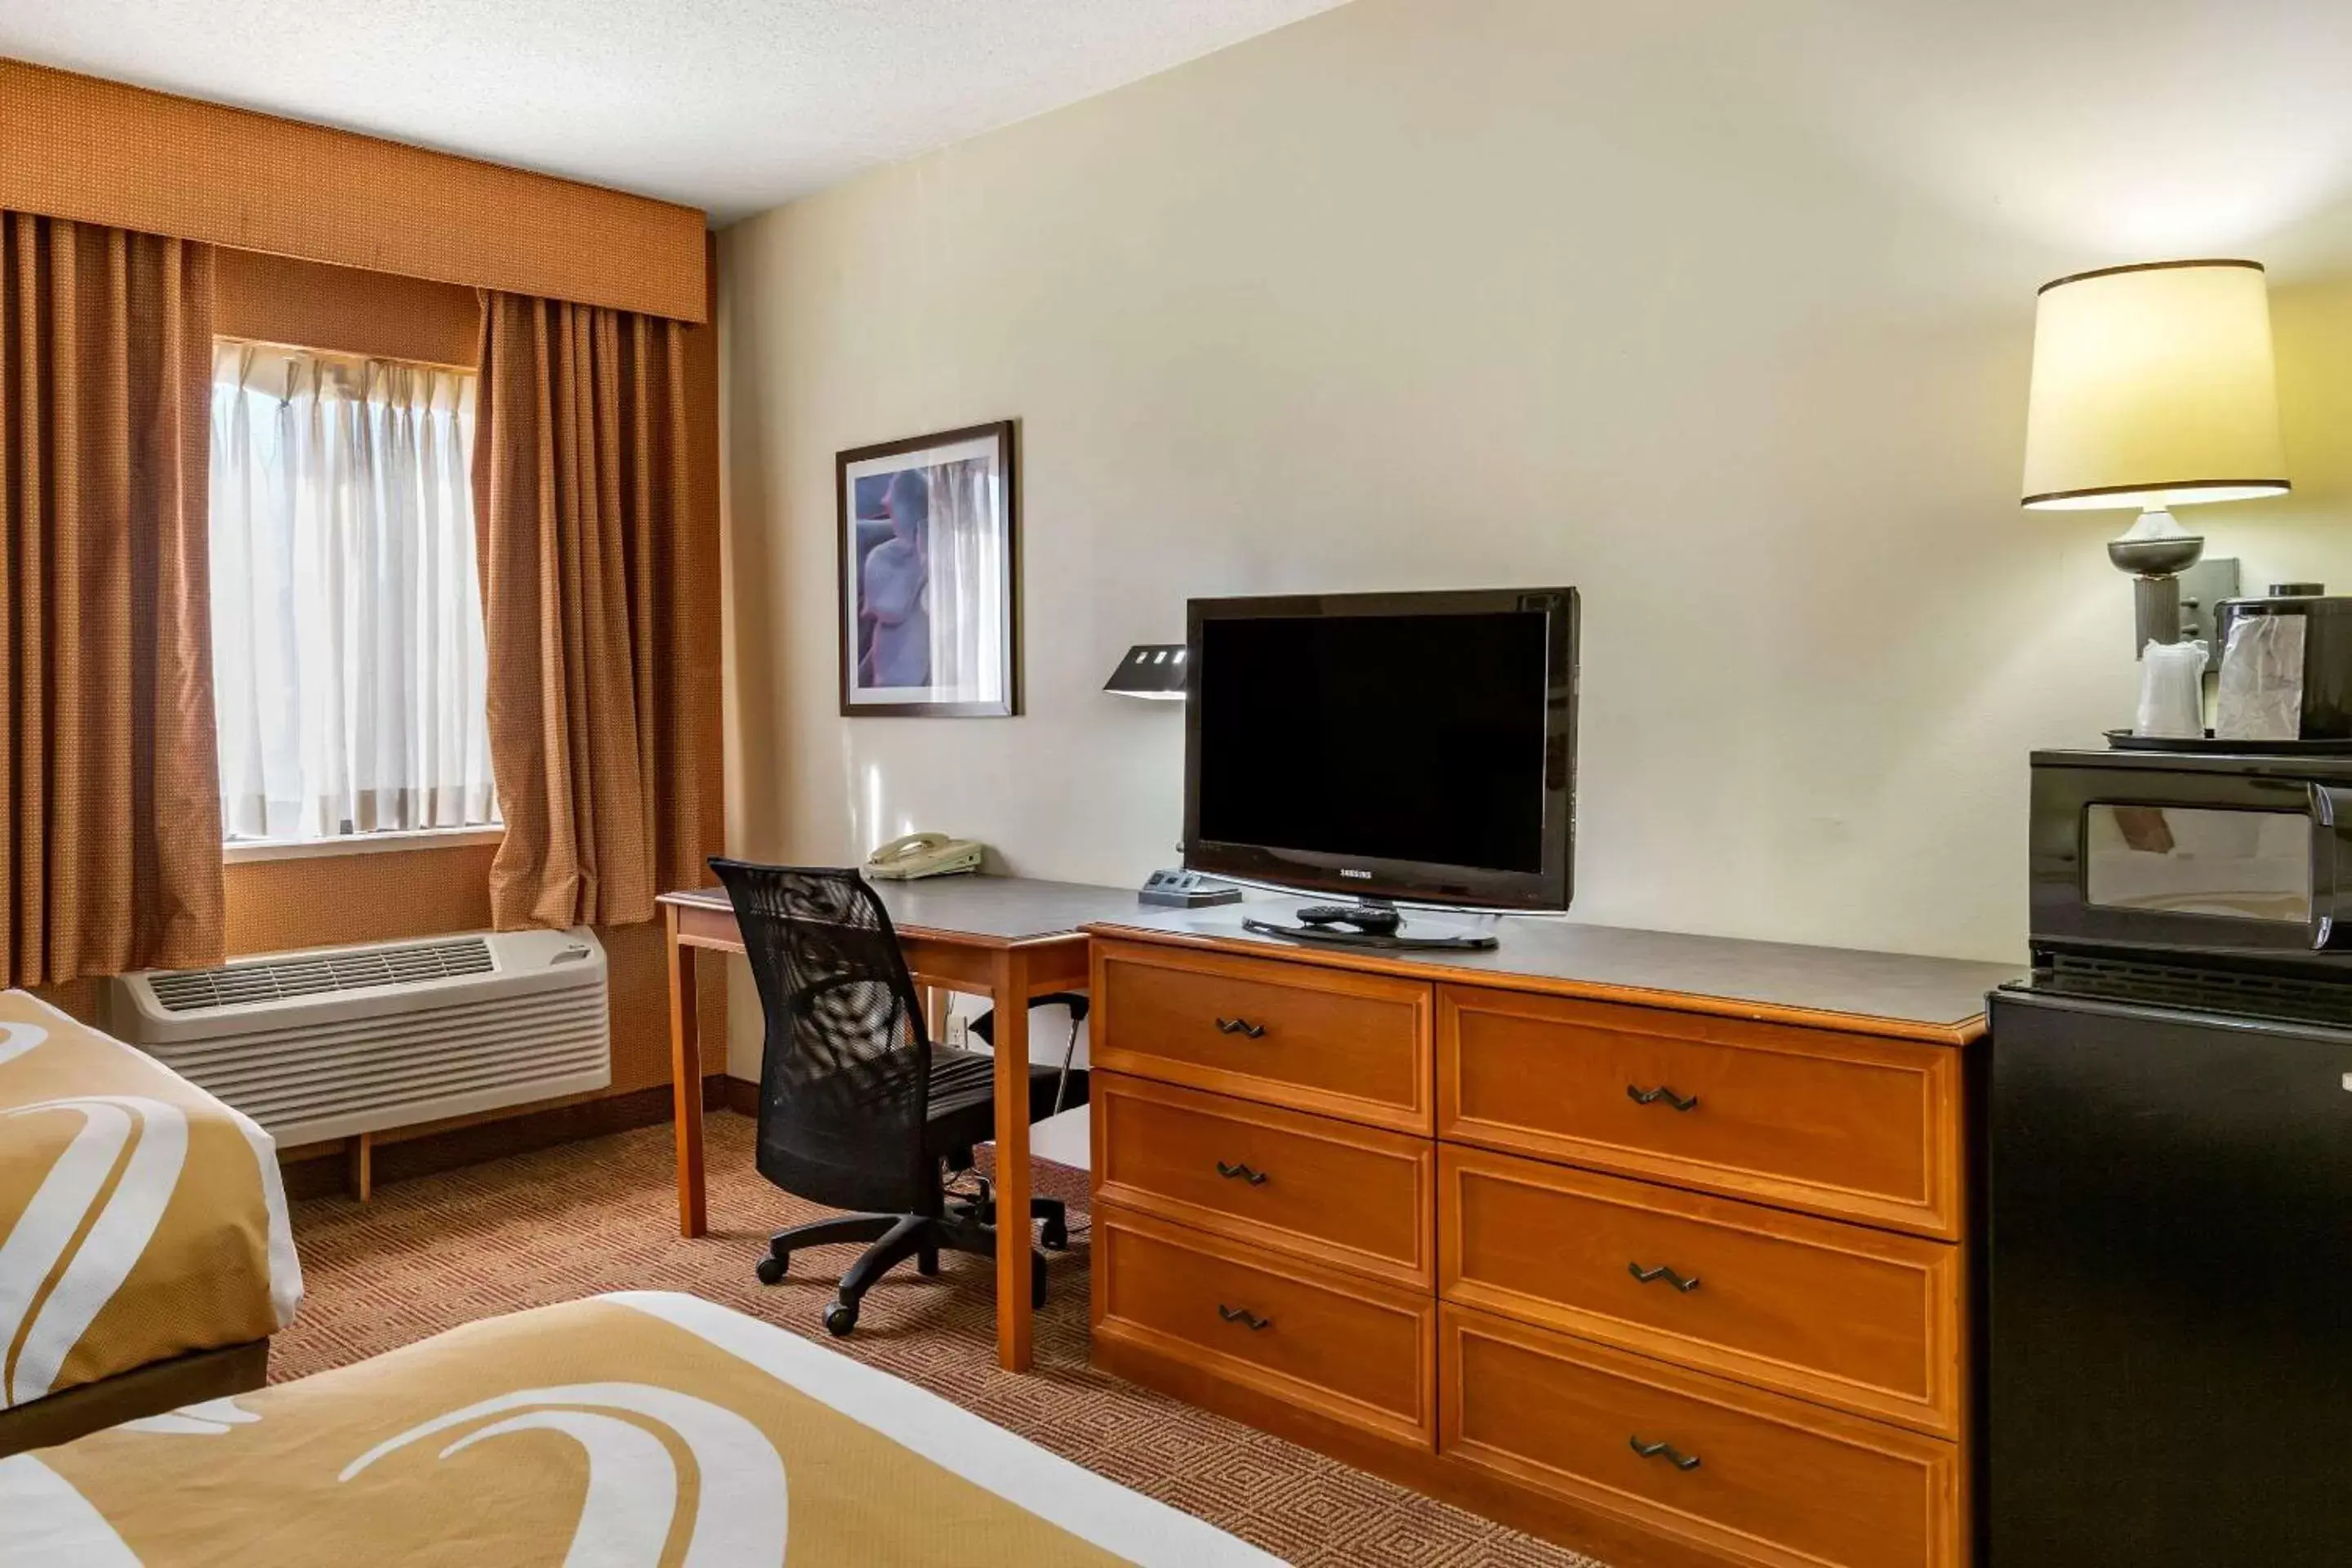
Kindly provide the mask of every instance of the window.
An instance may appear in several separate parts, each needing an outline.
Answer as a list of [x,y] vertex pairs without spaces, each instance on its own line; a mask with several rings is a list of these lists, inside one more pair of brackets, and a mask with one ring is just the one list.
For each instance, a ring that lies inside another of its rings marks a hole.
[[224,826],[228,840],[313,840],[363,834],[488,825],[498,820],[487,737],[485,658],[470,479],[476,395],[473,374],[441,367],[352,358],[223,340],[216,345],[211,427],[212,616]]

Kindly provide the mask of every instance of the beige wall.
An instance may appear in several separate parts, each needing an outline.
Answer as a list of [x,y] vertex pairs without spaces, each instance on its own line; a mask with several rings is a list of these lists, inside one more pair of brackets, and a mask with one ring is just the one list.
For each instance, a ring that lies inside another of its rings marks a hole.
[[[2352,111],[2336,79],[2352,9],[2316,4],[2026,5],[1836,0],[1360,0],[1279,34],[749,221],[724,234],[734,624],[732,844],[744,852],[840,861],[914,824],[987,838],[1019,872],[1128,884],[1172,859],[1180,822],[1181,718],[1097,689],[1129,642],[1180,638],[1188,595],[1573,582],[1585,605],[1577,914],[1599,921],[1997,958],[2021,951],[2027,749],[2088,741],[2132,714],[2129,590],[2100,551],[2127,516],[2021,513],[2016,505],[2034,287],[2068,269],[2159,256],[2247,253],[2273,263],[2295,498],[2190,515],[2260,583],[2308,575],[2351,592]],[[1010,416],[1022,419],[1029,714],[1015,721],[841,721],[835,713],[832,453],[840,447]]]

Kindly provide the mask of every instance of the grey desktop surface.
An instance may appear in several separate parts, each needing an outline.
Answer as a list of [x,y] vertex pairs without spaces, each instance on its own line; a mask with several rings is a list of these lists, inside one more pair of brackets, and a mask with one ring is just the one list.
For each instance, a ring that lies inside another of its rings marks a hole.
[[[947,932],[1007,942],[1024,942],[1070,934],[1091,923],[1127,919],[1141,910],[1135,890],[991,875],[961,874],[905,881],[870,880],[895,924],[901,929]],[[730,909],[725,890],[713,888],[673,895],[676,901]]]
[[1327,946],[1246,931],[1244,919],[1284,920],[1297,900],[1255,898],[1242,905],[1189,910],[1131,908],[1106,922],[1141,932],[1192,936],[1260,946],[1271,953],[1305,956],[1344,953],[1409,963],[1416,969],[1475,983],[1528,979],[1712,998],[1719,1001],[1940,1026],[1961,1025],[1985,1012],[1987,992],[2024,973],[2027,966],[1609,927],[1549,917],[1499,917],[1409,910],[1407,926],[1444,926],[1489,931],[1499,939],[1497,948],[1477,952],[1389,952]]
[[[1398,952],[1336,948],[1247,931],[1244,918],[1282,921],[1305,901],[1254,893],[1243,903],[1200,910],[1155,909],[1140,904],[1133,889],[986,875],[959,875],[903,882],[873,882],[895,924],[907,930],[943,931],[1007,942],[1044,940],[1095,925],[1254,945],[1276,955],[1383,957],[1409,962],[1419,971],[1470,981],[1547,980],[1941,1026],[1960,1025],[1984,1013],[1987,992],[2024,973],[2027,966],[1601,926],[1551,917],[1499,917],[1408,910],[1408,924],[1478,929],[1496,934],[1500,945],[1486,952]],[[730,908],[723,889],[709,889],[671,895],[677,901]]]

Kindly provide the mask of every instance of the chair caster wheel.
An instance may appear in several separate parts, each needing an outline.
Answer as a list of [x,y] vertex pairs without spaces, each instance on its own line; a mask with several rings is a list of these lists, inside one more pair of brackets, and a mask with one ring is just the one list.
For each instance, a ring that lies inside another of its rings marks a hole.
[[1070,1243],[1066,1223],[1049,1220],[1041,1226],[1041,1244],[1047,1250],[1058,1252],[1066,1251]]
[[788,1267],[788,1258],[771,1255],[761,1258],[755,1266],[756,1276],[763,1285],[775,1285],[784,1279]]
[[845,1337],[852,1331],[857,1322],[858,1313],[856,1307],[837,1300],[827,1307],[824,1314],[823,1322],[829,1333],[835,1337]]

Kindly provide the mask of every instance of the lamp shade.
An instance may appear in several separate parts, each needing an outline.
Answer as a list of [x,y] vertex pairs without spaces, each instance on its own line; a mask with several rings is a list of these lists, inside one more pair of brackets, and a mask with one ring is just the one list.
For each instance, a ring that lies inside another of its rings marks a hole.
[[2053,509],[2147,508],[2275,495],[2289,490],[2280,431],[2265,275],[2259,264],[2239,260],[2194,260],[2113,268],[2063,278],[2042,287],[2038,304],[2022,489],[2025,507]]

